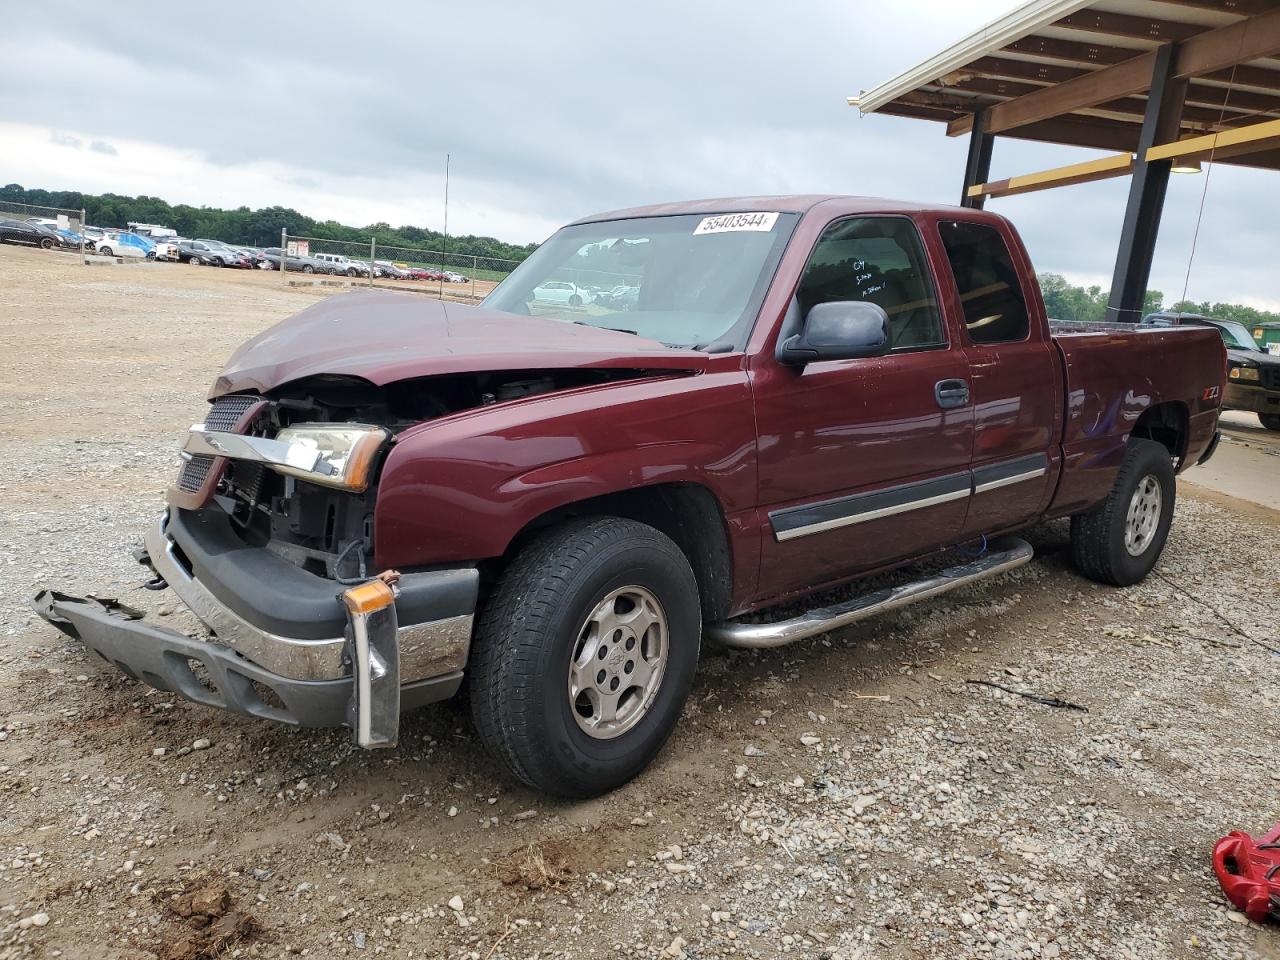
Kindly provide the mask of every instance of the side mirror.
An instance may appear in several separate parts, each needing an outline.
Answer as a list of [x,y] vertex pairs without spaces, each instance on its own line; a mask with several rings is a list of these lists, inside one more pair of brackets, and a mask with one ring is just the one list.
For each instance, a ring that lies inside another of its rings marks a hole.
[[779,362],[800,367],[816,361],[853,359],[886,355],[890,351],[889,318],[884,309],[876,304],[863,301],[834,301],[815,305],[807,315],[801,332],[789,337],[781,344],[778,354]]

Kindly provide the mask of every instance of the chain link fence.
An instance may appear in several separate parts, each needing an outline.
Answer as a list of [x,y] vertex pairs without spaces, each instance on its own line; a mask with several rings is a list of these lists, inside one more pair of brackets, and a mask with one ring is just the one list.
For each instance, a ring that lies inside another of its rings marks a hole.
[[84,228],[85,211],[0,200],[0,243],[23,244],[49,250],[73,251],[79,254],[82,265],[85,261],[86,243]]
[[518,261],[379,243],[375,237],[366,242],[342,241],[302,236],[292,236],[283,230],[280,244],[287,252],[287,270],[322,276],[342,276],[354,282],[363,282],[369,285],[427,292],[452,299],[481,300],[519,265]]

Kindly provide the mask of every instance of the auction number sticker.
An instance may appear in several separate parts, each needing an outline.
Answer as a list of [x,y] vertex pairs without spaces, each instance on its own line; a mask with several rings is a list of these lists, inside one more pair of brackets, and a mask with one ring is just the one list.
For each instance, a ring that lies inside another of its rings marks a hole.
[[779,215],[777,212],[749,212],[713,216],[702,219],[694,231],[694,235],[702,235],[729,232],[748,231],[767,232],[772,230]]

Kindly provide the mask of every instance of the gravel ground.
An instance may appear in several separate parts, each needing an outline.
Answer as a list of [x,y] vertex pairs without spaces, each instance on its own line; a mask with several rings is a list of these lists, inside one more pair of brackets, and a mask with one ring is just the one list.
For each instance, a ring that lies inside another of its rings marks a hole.
[[[1273,718],[1278,714],[1276,609],[1280,513],[1184,485],[1171,540],[1157,575],[1125,591],[1094,586],[1069,569],[1063,523],[1032,531],[1038,560],[1008,576],[837,634],[769,653],[707,653],[681,727],[657,763],[634,784],[591,803],[554,802],[509,783],[483,755],[462,710],[447,704],[409,716],[397,751],[359,754],[338,731],[293,731],[204,709],[128,681],[34,618],[25,605],[40,585],[121,598],[181,627],[186,621],[170,596],[139,590],[140,570],[128,556],[176,469],[176,446],[221,362],[239,340],[316,299],[264,277],[165,265],[82,269],[62,257],[0,247],[0,494],[0,689],[10,706],[0,731],[0,957],[132,958],[413,956],[506,960],[537,957],[1126,958],[1280,956],[1280,932],[1247,924],[1221,897],[1208,865],[1212,842],[1234,827],[1258,833],[1280,818]],[[1055,708],[969,681],[982,679],[1088,708]]]

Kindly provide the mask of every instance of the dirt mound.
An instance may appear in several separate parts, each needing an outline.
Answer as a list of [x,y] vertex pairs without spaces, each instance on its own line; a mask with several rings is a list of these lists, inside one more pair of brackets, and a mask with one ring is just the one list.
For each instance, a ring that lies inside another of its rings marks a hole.
[[203,960],[221,955],[226,948],[249,937],[258,930],[258,923],[249,913],[234,909],[230,891],[222,884],[206,881],[197,881],[182,892],[174,894],[161,902],[166,912],[183,923],[184,929],[162,944],[159,954],[160,960]]

